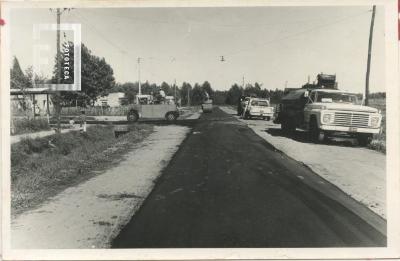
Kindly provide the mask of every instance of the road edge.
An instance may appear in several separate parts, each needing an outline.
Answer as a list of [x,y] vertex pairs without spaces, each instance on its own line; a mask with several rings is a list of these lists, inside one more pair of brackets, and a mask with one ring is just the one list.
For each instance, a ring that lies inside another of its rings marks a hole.
[[[309,172],[315,176],[310,179],[302,179],[303,183],[312,188],[323,194],[329,198],[340,204],[351,212],[358,216],[367,223],[382,234],[387,236],[387,222],[386,220],[352,197],[336,185],[327,180],[323,177],[317,173],[309,166],[303,162],[297,160],[293,158],[286,154],[264,138],[260,135],[251,127],[247,126],[250,130],[263,140],[268,146],[270,148],[277,152],[291,161],[306,167]],[[329,184],[329,188],[325,190],[320,185],[316,179],[322,180],[325,184]],[[229,114],[225,110],[221,109],[225,113]]]

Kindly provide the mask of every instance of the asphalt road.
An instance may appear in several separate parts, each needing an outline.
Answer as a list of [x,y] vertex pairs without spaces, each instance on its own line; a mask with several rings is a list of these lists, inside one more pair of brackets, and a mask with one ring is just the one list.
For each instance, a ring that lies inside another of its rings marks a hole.
[[307,168],[274,150],[269,144],[233,117],[215,107],[213,113],[203,115],[193,129],[158,180],[152,192],[138,211],[113,242],[113,248],[183,248],[265,247],[353,247],[386,246],[386,237],[341,204],[303,182],[299,175],[320,178]]

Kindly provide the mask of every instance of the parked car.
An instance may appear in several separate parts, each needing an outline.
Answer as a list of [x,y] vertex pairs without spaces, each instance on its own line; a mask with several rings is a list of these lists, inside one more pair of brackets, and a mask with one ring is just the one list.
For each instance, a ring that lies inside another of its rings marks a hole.
[[270,120],[273,118],[274,113],[274,109],[270,104],[269,100],[268,99],[258,98],[250,98],[245,108],[244,118],[253,118],[255,117]]

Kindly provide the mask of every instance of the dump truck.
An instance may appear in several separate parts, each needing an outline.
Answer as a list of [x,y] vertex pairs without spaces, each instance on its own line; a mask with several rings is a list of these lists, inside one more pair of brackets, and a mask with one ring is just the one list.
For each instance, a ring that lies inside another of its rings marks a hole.
[[281,124],[282,131],[288,134],[293,132],[298,128],[307,131],[309,139],[314,142],[320,142],[331,136],[348,136],[357,138],[359,144],[365,146],[371,142],[373,134],[378,134],[381,130],[381,125],[382,115],[378,109],[362,105],[356,93],[348,92],[337,89],[336,77],[332,75],[319,75],[317,84],[306,84],[297,89],[286,90],[281,102],[277,107],[274,123]]
[[211,112],[212,112],[213,108],[213,103],[212,99],[207,99],[209,100],[204,101],[201,106],[201,108],[204,113]]
[[213,108],[213,101],[214,100],[210,99],[210,96],[207,91],[204,91],[202,105],[201,103],[201,108],[204,113],[211,112],[212,112]]

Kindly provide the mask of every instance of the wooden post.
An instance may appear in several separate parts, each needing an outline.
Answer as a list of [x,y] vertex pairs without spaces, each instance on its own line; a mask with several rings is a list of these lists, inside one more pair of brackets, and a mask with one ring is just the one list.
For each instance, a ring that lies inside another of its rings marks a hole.
[[49,118],[50,114],[49,103],[49,93],[46,93],[46,111],[48,124],[50,124]]
[[35,98],[35,94],[32,94],[33,100],[32,105],[33,103],[33,118],[37,117],[36,116],[36,105]]

